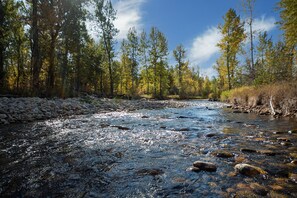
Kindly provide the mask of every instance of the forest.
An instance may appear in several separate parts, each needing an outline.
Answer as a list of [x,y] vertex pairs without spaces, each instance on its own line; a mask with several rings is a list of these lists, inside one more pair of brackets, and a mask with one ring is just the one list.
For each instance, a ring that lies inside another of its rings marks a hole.
[[[187,51],[181,43],[170,53],[168,47],[168,40],[165,34],[156,27],[151,27],[149,32],[137,32],[135,28],[130,29],[125,39],[119,42],[115,39],[119,31],[114,24],[117,14],[111,1],[103,0],[50,0],[46,1],[40,0],[3,0],[0,5],[0,95],[51,97],[59,97],[64,98],[78,96],[85,94],[92,94],[102,97],[110,97],[137,98],[141,96],[149,96],[154,98],[163,99],[170,95],[175,95],[184,98],[196,97],[217,99],[225,91],[245,86],[259,86],[283,82],[290,83],[295,82],[297,77],[296,59],[297,39],[297,22],[296,15],[297,0],[281,0],[276,6],[280,16],[279,27],[283,32],[283,38],[276,42],[271,39],[267,32],[254,32],[253,27],[254,17],[253,15],[255,0],[245,0],[243,7],[249,17],[245,20],[233,9],[229,9],[223,18],[223,23],[218,26],[223,39],[216,45],[220,48],[221,54],[214,67],[217,72],[213,77],[203,76],[195,66],[189,61]],[[98,38],[94,40],[87,28],[87,24],[91,21],[94,25]],[[169,65],[168,56],[172,53],[175,61],[174,65]],[[245,31],[244,26],[248,26],[248,31]]]

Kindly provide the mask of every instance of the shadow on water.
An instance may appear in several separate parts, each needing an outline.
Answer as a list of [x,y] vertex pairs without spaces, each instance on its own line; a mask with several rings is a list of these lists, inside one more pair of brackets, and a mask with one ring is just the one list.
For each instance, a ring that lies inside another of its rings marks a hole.
[[[297,196],[296,179],[291,176],[297,173],[295,160],[297,159],[297,135],[287,131],[297,128],[296,120],[284,119],[273,119],[252,114],[234,114],[223,108],[223,104],[204,101],[190,102],[189,107],[179,109],[147,110],[140,110],[133,112],[115,112],[85,116],[79,116],[67,119],[56,119],[37,123],[2,126],[0,130],[0,166],[1,170],[0,189],[0,197],[151,197],[196,197],[200,196],[215,197],[223,197],[234,196],[246,192],[258,194],[289,196]],[[249,177],[234,173],[234,166],[239,163],[246,163],[261,167],[269,174],[263,176]],[[195,160],[200,160],[215,163],[218,168],[216,172],[193,172],[187,170]],[[231,153],[233,157],[227,158],[220,158],[213,154],[221,150]],[[265,189],[260,192],[255,186],[259,185]]]

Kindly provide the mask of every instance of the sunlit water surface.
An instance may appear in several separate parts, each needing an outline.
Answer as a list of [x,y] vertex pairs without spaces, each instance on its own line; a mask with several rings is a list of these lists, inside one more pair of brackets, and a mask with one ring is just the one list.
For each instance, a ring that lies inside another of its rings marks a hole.
[[[266,116],[258,116],[254,114],[235,114],[229,109],[223,108],[225,104],[205,101],[191,101],[189,107],[177,109],[171,108],[156,110],[140,110],[133,112],[114,112],[84,116],[78,116],[66,119],[55,119],[36,123],[1,126],[0,131],[0,197],[200,197],[204,196],[213,197],[233,196],[240,187],[255,182],[261,184],[269,191],[268,196],[272,193],[289,196],[297,196],[297,184],[287,179],[291,173],[297,173],[296,166],[288,165],[297,152],[297,135],[286,132],[297,127],[297,121],[288,118],[282,119],[276,119]],[[268,172],[268,176],[251,178],[238,174],[234,174],[234,166],[237,162],[234,157],[226,159],[214,156],[212,152],[217,150],[224,150],[234,153],[236,157],[241,156],[249,163],[260,167]],[[192,172],[187,170],[195,160],[200,160],[215,163],[218,167],[217,172]],[[274,157],[255,153],[241,153],[240,148],[251,148],[257,150],[269,150],[277,153]],[[290,139],[290,144],[284,145],[277,141],[277,137],[285,137]],[[278,191],[269,187],[278,185],[284,187]],[[283,131],[283,134],[273,134],[273,131]],[[216,135],[212,137],[205,136],[211,133]]]

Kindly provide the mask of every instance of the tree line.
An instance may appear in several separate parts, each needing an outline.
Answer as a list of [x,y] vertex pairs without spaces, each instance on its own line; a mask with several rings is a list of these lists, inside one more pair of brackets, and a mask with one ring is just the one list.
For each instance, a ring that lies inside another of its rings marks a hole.
[[[223,24],[218,26],[222,36],[222,38],[218,44],[221,52],[221,55],[216,62],[215,68],[219,74],[218,78],[219,92],[247,85],[257,86],[276,83],[285,81],[288,82],[293,82],[297,80],[297,55],[296,51],[297,43],[297,25],[296,20],[297,14],[296,10],[297,6],[297,1],[293,0],[282,0],[278,3],[277,8],[280,12],[281,21],[277,22],[283,32],[285,37],[274,43],[266,31],[257,32],[253,30],[253,25],[254,21],[253,14],[255,4],[255,0],[244,0],[243,3],[247,16],[245,21],[241,19],[234,9],[229,9],[225,15]],[[243,48],[247,45],[248,49]],[[245,25],[247,27],[245,32]]]
[[[27,96],[62,97],[70,97],[79,95],[83,93],[92,94],[107,97],[121,96],[126,97],[137,97],[144,94],[159,98],[164,98],[169,94],[175,94],[181,97],[201,95],[205,97],[211,92],[211,83],[208,77],[202,77],[198,70],[190,69],[185,48],[180,44],[174,51],[174,56],[178,65],[174,66],[168,65],[168,42],[166,37],[157,27],[152,27],[150,32],[137,32],[135,28],[130,29],[125,40],[121,41],[119,50],[116,49],[118,31],[114,25],[116,14],[111,1],[103,0],[88,1],[84,0],[29,0],[23,1],[7,0],[0,3],[0,22],[1,26],[0,33],[0,89],[2,94],[14,94]],[[85,24],[91,21],[97,27],[96,32],[98,39],[93,39]],[[94,14],[88,11],[89,6],[95,8]]]
[[[148,31],[137,32],[135,28],[130,29],[125,39],[118,43],[117,39],[118,29],[113,25],[117,15],[110,0],[22,0],[6,0],[0,2],[0,94],[13,94],[25,96],[60,97],[71,97],[83,94],[94,94],[105,97],[113,97],[118,96],[130,98],[135,98],[141,95],[149,95],[155,98],[165,98],[169,95],[177,95],[181,98],[196,96],[217,98],[222,91],[245,85],[258,85],[285,80],[293,80],[296,76],[296,0],[281,0],[278,5],[281,17],[280,26],[284,33],[284,40],[274,43],[266,32],[253,32],[253,0],[245,0],[246,12],[249,16],[245,22],[249,28],[249,32],[245,32],[243,21],[234,9],[230,9],[224,17],[224,24],[219,26],[222,36],[218,46],[221,50],[221,55],[215,67],[218,73],[218,77],[209,78],[200,74],[198,69],[194,70],[187,58],[187,51],[180,43],[172,52],[176,65],[169,65],[168,60],[169,53],[167,36],[154,26]],[[96,28],[98,39],[94,39],[87,29],[87,24],[91,21]],[[248,38],[250,45],[248,50],[243,49]],[[94,8],[94,13],[89,11],[90,6]],[[258,41],[256,45],[254,40],[257,35]]]

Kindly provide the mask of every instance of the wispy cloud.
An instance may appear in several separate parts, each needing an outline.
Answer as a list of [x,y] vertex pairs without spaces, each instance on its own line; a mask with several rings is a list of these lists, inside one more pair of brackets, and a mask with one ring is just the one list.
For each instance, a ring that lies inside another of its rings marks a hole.
[[256,18],[254,21],[253,25],[253,29],[256,31],[268,31],[266,32],[273,30],[276,26],[276,19],[273,17],[265,18],[264,14],[263,16],[260,17],[262,18]]
[[190,53],[190,61],[195,64],[200,64],[208,61],[215,54],[219,51],[219,49],[216,45],[220,40],[221,39],[221,35],[217,27],[212,27],[208,29],[203,33],[204,34],[199,35],[194,39],[191,47],[189,51]]
[[112,2],[114,3],[114,7],[117,12],[117,18],[114,23],[116,28],[118,28],[119,32],[118,36],[117,34],[117,39],[121,40],[121,39],[125,38],[130,28],[135,27],[138,32],[142,29],[143,25],[141,20],[142,18],[141,6],[147,1],[145,0],[119,0],[115,1],[115,0]]
[[[205,70],[208,75],[214,71],[211,69],[206,69],[211,65],[204,65],[205,63],[209,63],[209,61],[213,61],[214,57],[218,54],[219,50],[218,46],[217,48],[217,43],[219,42],[222,37],[219,30],[216,26],[215,26],[208,28],[206,31],[199,35],[194,38],[192,43],[189,49],[190,61],[193,64],[198,65]],[[275,22],[276,22],[275,18],[271,17],[266,18],[264,15],[259,18],[255,18],[254,20],[253,27],[254,31],[258,32],[261,31],[268,31],[268,32],[272,30],[276,27]],[[248,31],[248,27],[246,24],[245,27],[246,31]]]

